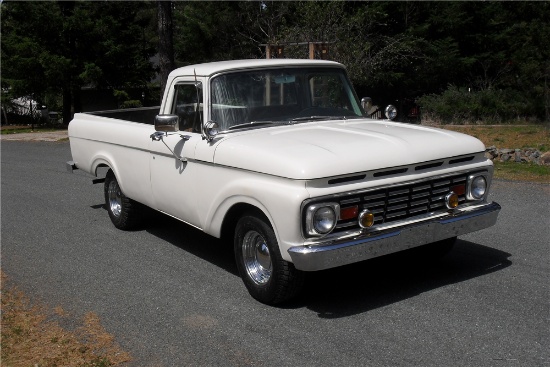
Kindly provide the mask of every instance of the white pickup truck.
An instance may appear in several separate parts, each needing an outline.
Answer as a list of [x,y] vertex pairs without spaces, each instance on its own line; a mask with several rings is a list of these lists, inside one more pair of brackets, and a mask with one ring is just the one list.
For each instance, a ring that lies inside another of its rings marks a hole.
[[159,114],[137,122],[93,114],[76,114],[68,128],[73,161],[67,162],[69,170],[79,169],[96,176],[102,166],[108,169],[103,181],[106,207],[113,224],[120,229],[129,229],[139,224],[144,206],[163,212],[216,237],[231,239],[239,272],[250,294],[262,303],[275,304],[288,300],[299,292],[304,280],[304,272],[332,268],[420,246],[440,255],[449,250],[458,236],[492,226],[496,221],[501,206],[487,199],[493,171],[492,162],[486,158],[484,145],[473,137],[445,130],[367,118],[341,64],[331,61],[278,59],[229,61],[187,66],[170,73]]

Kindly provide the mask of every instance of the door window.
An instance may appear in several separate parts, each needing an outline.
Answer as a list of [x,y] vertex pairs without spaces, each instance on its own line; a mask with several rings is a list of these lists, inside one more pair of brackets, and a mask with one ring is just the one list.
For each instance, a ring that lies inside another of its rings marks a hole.
[[188,84],[177,84],[175,88],[173,108],[171,113],[177,115],[179,118],[179,125],[181,131],[201,132],[201,118],[203,110],[202,89],[202,83],[190,83]]

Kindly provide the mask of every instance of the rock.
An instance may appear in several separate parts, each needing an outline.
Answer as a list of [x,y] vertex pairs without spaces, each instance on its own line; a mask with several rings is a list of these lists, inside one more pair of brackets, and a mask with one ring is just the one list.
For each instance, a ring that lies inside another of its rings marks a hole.
[[547,165],[550,166],[550,152],[547,152],[541,155],[539,160],[539,164],[543,165]]
[[486,150],[485,156],[489,159],[491,159],[491,160],[497,157],[498,157],[498,150],[495,146],[491,146],[492,147],[488,147]]
[[507,162],[509,161],[519,163],[528,163],[530,162],[539,165],[550,165],[550,151],[542,155],[540,151],[535,148],[531,148],[513,149],[503,148],[499,149],[494,146],[489,146],[491,147],[486,148],[485,157],[492,160],[497,159],[502,162]]

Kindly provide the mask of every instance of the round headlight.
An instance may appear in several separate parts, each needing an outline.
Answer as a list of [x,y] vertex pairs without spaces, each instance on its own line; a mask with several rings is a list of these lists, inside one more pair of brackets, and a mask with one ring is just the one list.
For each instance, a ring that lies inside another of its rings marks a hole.
[[321,234],[325,234],[331,231],[334,227],[336,223],[336,213],[332,207],[322,207],[317,209],[314,214],[312,220],[313,227],[317,233]]
[[481,176],[477,176],[472,180],[471,184],[470,193],[473,198],[478,200],[483,198],[485,194],[487,186],[487,183],[485,177]]
[[397,111],[396,107],[390,104],[390,105],[387,106],[385,110],[385,116],[390,120],[394,120],[397,116]]

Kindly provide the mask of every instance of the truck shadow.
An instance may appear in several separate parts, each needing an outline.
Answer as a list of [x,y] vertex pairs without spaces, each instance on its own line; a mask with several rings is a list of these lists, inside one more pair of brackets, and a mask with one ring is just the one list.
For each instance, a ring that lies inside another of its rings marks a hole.
[[175,246],[220,268],[239,278],[238,270],[235,263],[233,253],[233,248],[230,244],[206,234],[202,231],[173,218],[161,213],[151,211],[148,215],[147,225],[144,228],[147,232]]
[[362,313],[404,300],[435,289],[492,273],[509,267],[512,263],[509,259],[511,254],[492,248],[459,239],[451,252],[441,259],[430,261],[423,259],[421,251],[415,249],[325,271],[308,274],[308,285],[299,302],[309,309],[316,312],[320,318],[339,318]]
[[[307,273],[306,284],[302,293],[297,299],[280,307],[285,309],[307,308],[317,313],[320,318],[340,318],[362,313],[392,304],[447,285],[458,283],[505,269],[512,264],[509,253],[475,243],[459,239],[451,252],[439,260],[425,260],[425,253],[418,249],[411,250],[324,271]],[[233,255],[233,249],[231,244],[205,234],[201,231],[172,218],[159,213],[153,213],[145,230],[155,236],[222,269],[233,276],[239,277]]]

